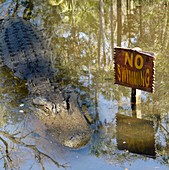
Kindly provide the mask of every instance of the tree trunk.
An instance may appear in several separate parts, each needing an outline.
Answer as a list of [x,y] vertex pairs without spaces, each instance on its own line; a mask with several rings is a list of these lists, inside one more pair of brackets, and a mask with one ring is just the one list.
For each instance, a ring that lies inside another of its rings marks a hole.
[[101,24],[100,27],[98,39],[98,67],[100,70],[101,62]]
[[113,0],[111,0],[110,12],[110,16],[111,28],[111,49],[112,55],[110,59],[110,61],[113,61],[114,55],[114,30],[113,23],[114,19],[113,14]]
[[102,56],[103,60],[104,66],[106,65],[106,50],[105,43],[106,39],[105,34],[105,27],[104,12],[104,5],[103,0],[100,0],[100,20],[101,28],[100,26],[101,30],[102,42],[103,54],[103,58]]
[[117,46],[121,46],[121,41],[122,27],[122,8],[121,10],[122,6],[121,0],[117,0]]
[[139,0],[139,8],[140,22],[140,40],[142,41],[143,30],[142,23],[142,0]]
[[164,25],[162,31],[163,29],[162,34],[162,44],[163,44],[165,48],[163,48],[167,50],[168,48],[168,37],[167,39],[169,32],[168,33],[169,28],[168,30],[169,24],[169,5],[168,7],[169,3],[168,5],[166,3],[166,7],[164,8],[166,8],[165,12],[166,14],[164,18]]

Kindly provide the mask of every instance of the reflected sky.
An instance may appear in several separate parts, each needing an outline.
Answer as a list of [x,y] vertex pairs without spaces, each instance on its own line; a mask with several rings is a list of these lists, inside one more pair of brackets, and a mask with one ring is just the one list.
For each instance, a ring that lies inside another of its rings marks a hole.
[[[151,51],[157,53],[156,62],[156,70],[155,91],[153,94],[145,92],[141,92],[141,104],[140,108],[142,121],[154,122],[150,129],[155,137],[155,147],[157,154],[156,160],[136,152],[134,153],[127,147],[122,150],[118,147],[119,137],[119,133],[128,127],[117,123],[117,113],[137,120],[131,109],[130,96],[131,90],[130,88],[114,85],[114,77],[113,63],[104,67],[102,41],[100,33],[100,7],[99,1],[70,1],[74,3],[66,1],[61,1],[59,5],[52,6],[50,2],[41,0],[35,0],[31,15],[30,22],[37,26],[47,38],[49,44],[53,49],[56,62],[56,66],[59,70],[57,76],[66,83],[70,83],[76,86],[87,95],[90,102],[88,109],[95,123],[91,125],[93,133],[93,137],[90,144],[80,150],[71,150],[62,146],[54,141],[47,131],[46,127],[38,120],[34,116],[27,105],[28,95],[25,84],[22,80],[17,80],[7,68],[0,71],[0,87],[1,131],[10,134],[21,132],[17,137],[21,138],[27,134],[30,134],[19,144],[14,143],[1,132],[0,137],[9,143],[10,156],[13,160],[14,165],[22,170],[26,170],[30,169],[35,170],[45,168],[45,170],[54,170],[59,169],[52,159],[61,164],[67,163],[71,166],[66,169],[79,170],[100,170],[104,169],[109,170],[143,170],[167,170],[169,157],[168,148],[169,118],[168,91],[169,85],[168,70],[168,27],[166,26],[168,21],[168,2],[160,0],[142,3],[142,14],[138,9],[140,1],[127,1],[122,3],[122,17],[121,46],[130,48],[137,46],[146,51]],[[15,12],[19,16],[29,18],[30,12],[28,1],[19,1],[19,7],[15,10],[17,3],[9,0],[4,1],[0,0],[0,19]],[[110,15],[110,2],[105,2],[104,7],[105,13],[106,59],[111,58],[111,54]],[[114,45],[117,45],[117,12],[116,1],[113,0]],[[47,156],[42,156],[40,161],[36,151],[29,146],[34,145]],[[5,151],[5,146],[2,139],[0,143],[1,150],[0,155],[3,158]],[[143,133],[140,127],[137,127],[136,131],[128,128],[131,134]],[[4,158],[0,162],[0,169],[4,169]],[[101,61],[100,66],[98,65],[99,49]],[[24,103],[23,107],[19,106]],[[128,135],[133,139],[132,135]],[[129,2],[128,7],[126,2]]]

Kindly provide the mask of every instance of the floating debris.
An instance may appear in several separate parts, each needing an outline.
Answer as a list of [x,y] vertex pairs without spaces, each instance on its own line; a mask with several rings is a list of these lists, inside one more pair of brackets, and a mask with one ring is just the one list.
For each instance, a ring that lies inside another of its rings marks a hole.
[[24,105],[23,103],[18,106],[22,107],[24,106]]
[[19,113],[24,113],[24,111],[23,110],[19,110]]

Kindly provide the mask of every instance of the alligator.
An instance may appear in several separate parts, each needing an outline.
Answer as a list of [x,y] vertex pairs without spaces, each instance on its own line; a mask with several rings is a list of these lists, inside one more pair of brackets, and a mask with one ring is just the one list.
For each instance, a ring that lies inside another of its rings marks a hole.
[[54,138],[55,139],[64,146],[71,148],[76,149],[80,148],[88,144],[91,139],[91,129],[84,116],[81,108],[79,104],[79,96],[72,87],[73,86],[68,85],[63,88],[56,88],[52,83],[54,79],[56,70],[52,63],[52,49],[48,47],[47,42],[41,32],[34,26],[30,22],[23,19],[19,17],[9,17],[4,20],[0,34],[0,56],[2,61],[4,65],[8,67],[13,71],[15,76],[26,81],[26,83],[33,108],[33,112],[35,116],[46,125],[47,129]]

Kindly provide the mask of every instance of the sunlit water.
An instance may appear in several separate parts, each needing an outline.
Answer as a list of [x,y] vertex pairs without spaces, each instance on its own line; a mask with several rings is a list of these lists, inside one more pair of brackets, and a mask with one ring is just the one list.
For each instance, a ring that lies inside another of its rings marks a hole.
[[[167,52],[169,35],[166,25],[168,17],[168,2],[160,1],[154,3],[140,4],[143,6],[142,21],[142,41],[140,38],[140,15],[138,11],[139,4],[135,3],[131,3],[129,13],[132,18],[135,25],[131,25],[132,23],[127,23],[126,8],[126,4],[122,4],[123,14],[123,19],[122,46],[129,47],[139,46],[146,51],[152,51],[157,53],[156,62],[156,70],[155,93],[151,94],[146,92],[142,92],[141,97],[141,102],[138,107],[140,109],[133,113],[131,109],[130,97],[131,89],[122,86],[114,85],[113,77],[114,73],[112,64],[98,70],[97,61],[99,26],[99,10],[98,12],[99,1],[82,2],[78,4],[75,0],[72,4],[70,3],[61,1],[57,3],[53,0],[45,1],[34,1],[33,5],[25,1],[18,1],[19,5],[12,1],[6,1],[0,0],[0,20],[5,17],[14,13],[22,17],[31,18],[31,22],[40,29],[41,29],[44,35],[48,37],[48,42],[53,48],[56,60],[56,67],[60,69],[58,76],[64,79],[66,83],[73,83],[84,92],[88,94],[88,108],[94,122],[91,126],[93,134],[91,142],[85,147],[79,150],[73,150],[63,147],[53,139],[47,131],[46,127],[40,121],[36,119],[27,105],[27,101],[28,95],[25,82],[14,78],[13,74],[6,68],[1,68],[0,73],[0,106],[1,112],[0,127],[0,169],[35,170],[43,169],[48,170],[54,170],[66,168],[72,170],[100,170],[104,169],[109,170],[167,170],[169,167],[169,107],[168,103],[169,99],[168,86],[169,82],[168,71],[169,73]],[[106,52],[107,56],[111,56],[110,37],[110,29],[106,28]],[[110,4],[105,3],[105,15],[107,27],[109,26],[108,16],[109,17]],[[116,21],[114,21],[114,42],[116,45],[116,33],[117,35]],[[116,18],[116,2],[113,0],[114,18]],[[85,9],[90,9],[89,12]]]

